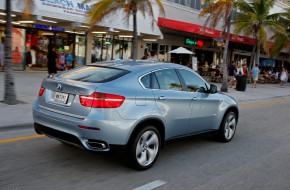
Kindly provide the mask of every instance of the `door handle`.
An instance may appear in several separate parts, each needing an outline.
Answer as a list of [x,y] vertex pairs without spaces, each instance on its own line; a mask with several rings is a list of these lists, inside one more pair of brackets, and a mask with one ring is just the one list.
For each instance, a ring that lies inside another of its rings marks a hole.
[[161,96],[157,98],[160,100],[166,100],[166,97],[165,96]]
[[193,101],[197,101],[197,97],[193,97],[192,99]]

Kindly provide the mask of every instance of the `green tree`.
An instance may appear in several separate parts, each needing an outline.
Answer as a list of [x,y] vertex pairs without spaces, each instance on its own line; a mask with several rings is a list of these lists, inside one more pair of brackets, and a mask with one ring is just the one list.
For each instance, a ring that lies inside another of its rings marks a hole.
[[274,40],[273,46],[270,49],[270,56],[273,57],[277,57],[280,53],[283,48],[286,48],[288,55],[290,55],[290,16],[290,8],[289,8],[284,12],[279,14],[278,22],[279,22],[286,28],[286,32],[285,34],[281,33],[277,33],[272,36],[270,40]]
[[[18,103],[16,96],[15,86],[13,74],[12,63],[12,54],[11,50],[12,44],[12,34],[11,36],[12,31],[12,27],[11,6],[11,0],[6,0],[6,17],[5,38],[5,60],[4,64],[5,76],[4,89],[5,87],[4,94],[4,103],[8,104],[9,105],[14,105]],[[25,17],[30,11],[33,0],[25,0],[25,7],[24,13]]]
[[234,0],[218,0],[214,1],[210,0],[206,0],[204,1],[207,6],[207,7],[203,9],[199,15],[200,17],[203,16],[207,16],[207,18],[205,22],[205,25],[209,25],[211,27],[215,28],[221,19],[223,21],[223,25],[222,30],[223,30],[222,35],[222,39],[225,40],[225,45],[223,53],[223,82],[220,90],[224,92],[228,91],[228,79],[227,67],[228,49],[230,34],[230,32],[231,24],[230,24],[233,6],[234,4]]
[[[92,10],[87,13],[89,17],[88,21],[90,25],[94,25],[96,23],[100,21],[106,16],[110,14],[116,13],[118,10],[122,10],[125,14],[127,19],[129,20],[129,19],[132,14],[133,24],[133,29],[132,50],[131,55],[133,60],[137,60],[137,50],[138,46],[137,42],[138,38],[137,33],[137,12],[140,11],[145,18],[146,13],[151,18],[153,27],[154,19],[153,5],[151,0],[99,0],[101,1],[93,0],[86,0],[82,3],[95,2],[92,6]],[[161,14],[165,13],[163,5],[161,1],[162,0],[155,0],[156,3],[159,8]]]
[[247,36],[253,36],[255,41],[254,42],[253,50],[251,55],[250,68],[253,66],[254,58],[256,58],[255,63],[259,65],[260,47],[269,56],[269,48],[267,31],[271,31],[275,34],[285,34],[285,29],[277,20],[280,14],[279,13],[271,14],[270,13],[271,8],[274,6],[276,0],[257,0],[250,2],[245,1],[247,0],[239,0],[237,4],[237,8],[240,14],[238,14],[237,18],[233,23],[235,27],[234,34],[238,34],[242,32]]

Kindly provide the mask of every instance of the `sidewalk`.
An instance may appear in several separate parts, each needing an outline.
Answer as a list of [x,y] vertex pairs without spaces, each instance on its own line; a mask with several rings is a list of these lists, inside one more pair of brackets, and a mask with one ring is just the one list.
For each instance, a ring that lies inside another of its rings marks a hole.
[[[0,127],[2,129],[11,127],[32,126],[33,122],[32,117],[32,105],[38,95],[38,93],[42,80],[47,76],[47,72],[39,71],[18,71],[14,72],[14,76],[16,91],[17,99],[21,102],[16,105],[7,105],[2,102],[0,102]],[[256,101],[264,101],[265,99],[274,98],[290,97],[290,84],[288,83],[284,88],[280,88],[278,84],[257,84],[257,88],[251,88],[251,84],[247,84],[246,92],[237,91],[233,88],[229,88],[226,94],[235,98],[240,105],[241,105]],[[0,100],[3,101],[4,95],[4,72],[0,72]],[[219,90],[221,86],[221,83],[212,83],[217,85]]]

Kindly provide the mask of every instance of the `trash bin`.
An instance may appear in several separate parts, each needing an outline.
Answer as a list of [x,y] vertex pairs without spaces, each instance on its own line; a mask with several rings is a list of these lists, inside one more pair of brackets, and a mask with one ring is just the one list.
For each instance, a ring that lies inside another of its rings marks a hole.
[[246,90],[247,76],[236,76],[236,82],[237,80],[236,89],[238,91],[245,91]]

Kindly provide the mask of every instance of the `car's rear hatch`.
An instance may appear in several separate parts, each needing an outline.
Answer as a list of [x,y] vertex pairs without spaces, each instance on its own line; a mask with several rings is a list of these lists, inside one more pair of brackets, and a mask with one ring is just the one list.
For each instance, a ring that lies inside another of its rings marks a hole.
[[94,66],[85,66],[61,74],[53,78],[49,79],[45,79],[42,84],[42,87],[44,91],[42,95],[38,97],[39,106],[43,109],[65,115],[78,118],[84,118],[90,113],[91,107],[82,105],[80,100],[80,96],[88,96],[94,93],[99,86],[103,85],[107,82],[111,81],[125,75],[128,71],[120,69],[106,67]]
[[40,107],[49,111],[56,112],[61,114],[78,118],[83,118],[88,115],[91,108],[87,107],[81,105],[79,97],[81,95],[88,95],[92,94],[95,90],[97,86],[101,85],[100,83],[96,84],[83,82],[73,81],[65,79],[66,80],[59,79],[54,79],[43,80],[42,86],[45,90],[43,95],[38,97]]

